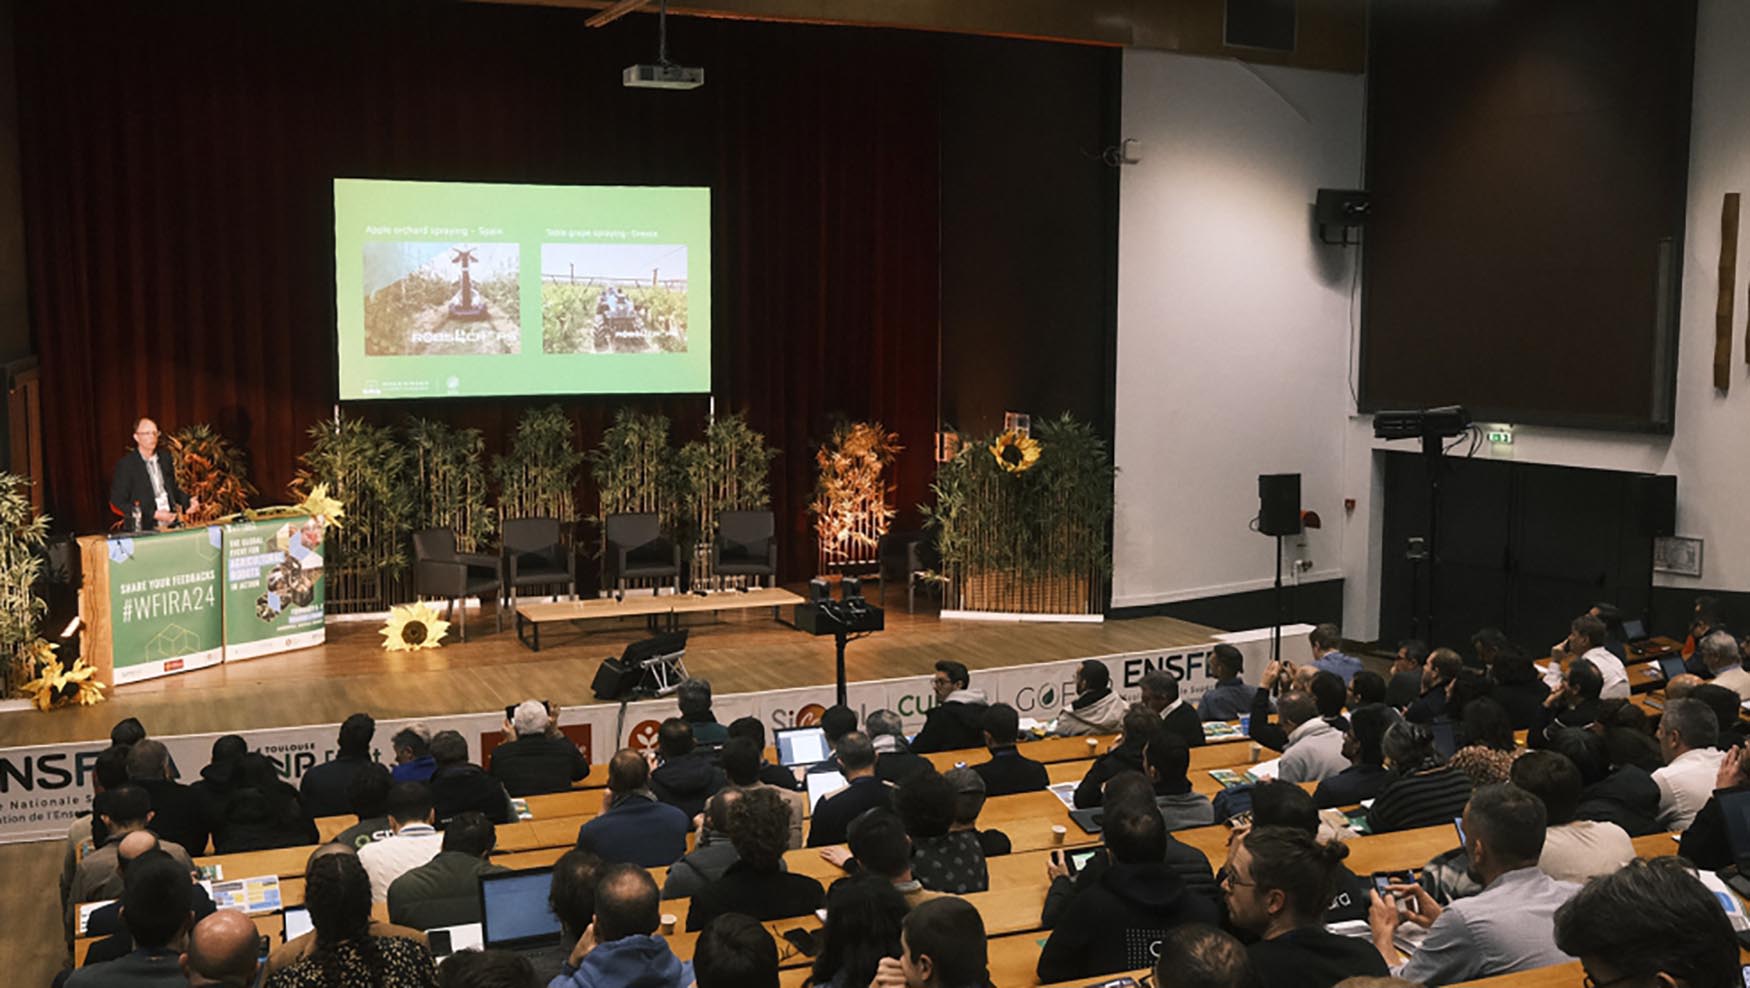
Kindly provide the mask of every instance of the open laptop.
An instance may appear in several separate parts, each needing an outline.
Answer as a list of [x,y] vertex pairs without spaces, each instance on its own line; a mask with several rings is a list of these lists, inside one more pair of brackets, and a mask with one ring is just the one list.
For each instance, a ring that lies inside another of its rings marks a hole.
[[1725,820],[1728,841],[1736,867],[1734,875],[1722,873],[1721,877],[1740,896],[1750,900],[1750,791],[1720,793],[1716,797]]
[[811,808],[816,806],[821,798],[838,790],[847,784],[844,775],[836,771],[827,770],[809,773],[806,778],[808,804]]
[[779,762],[783,767],[811,766],[828,760],[832,753],[823,730],[820,726],[801,727],[778,729],[773,736]]
[[552,873],[549,867],[482,876],[480,881],[481,931],[484,948],[512,951],[528,958],[541,982],[545,983],[557,975],[570,950],[562,943],[561,921],[553,914],[548,904]]
[[1663,678],[1668,682],[1678,676],[1684,674],[1687,670],[1684,658],[1679,654],[1674,653],[1662,656],[1657,660]]
[[1644,642],[1650,637],[1647,632],[1643,621],[1636,619],[1624,619],[1623,624],[1623,637],[1628,644],[1638,644]]
[[284,908],[283,915],[283,941],[288,943],[306,933],[311,932],[314,928],[308,909],[302,906],[292,906]]

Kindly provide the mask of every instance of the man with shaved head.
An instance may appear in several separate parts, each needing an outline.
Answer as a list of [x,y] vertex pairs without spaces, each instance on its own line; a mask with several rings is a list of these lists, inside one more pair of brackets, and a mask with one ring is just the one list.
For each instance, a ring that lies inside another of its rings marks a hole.
[[[67,941],[72,942],[77,904],[119,898],[123,888],[119,857],[121,842],[133,833],[146,830],[153,815],[149,795],[137,785],[126,784],[107,791],[103,806],[98,813],[108,835],[104,844],[87,853],[79,863],[69,887],[64,916]],[[168,840],[159,840],[158,847],[189,868],[193,866],[187,851],[180,845]]]
[[180,956],[180,966],[191,988],[249,988],[254,982],[261,964],[260,953],[261,935],[250,918],[241,911],[228,909],[215,912],[199,921],[191,932],[186,949]]
[[[88,949],[85,960],[86,966],[124,957],[134,949],[132,937],[122,920],[119,899],[91,912],[83,936],[100,938]],[[124,885],[131,864],[152,852],[162,852],[162,843],[156,835],[145,829],[126,834],[117,845],[117,861]],[[206,890],[197,884],[192,890],[192,909],[197,921],[211,914],[215,907]]]
[[[291,966],[313,953],[316,947],[316,932],[311,930],[287,942],[273,950],[267,961],[267,975]],[[428,943],[425,934],[419,931],[380,920],[373,916],[370,920],[368,930],[370,937],[401,937],[415,940],[423,944]],[[306,876],[314,862],[329,855],[342,854],[357,856],[357,850],[349,845],[337,842],[330,842],[319,846],[311,853],[306,863]]]

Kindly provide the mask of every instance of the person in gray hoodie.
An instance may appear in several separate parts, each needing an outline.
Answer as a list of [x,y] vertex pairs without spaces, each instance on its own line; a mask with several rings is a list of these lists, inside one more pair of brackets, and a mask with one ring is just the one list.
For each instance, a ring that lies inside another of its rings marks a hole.
[[1111,686],[1109,670],[1103,662],[1093,659],[1083,661],[1076,674],[1077,697],[1060,711],[1055,721],[1054,733],[1060,737],[1115,733],[1120,730],[1128,704]]
[[1287,733],[1287,744],[1279,761],[1277,779],[1289,782],[1323,781],[1350,767],[1350,761],[1343,755],[1344,735],[1320,716],[1316,701],[1310,694],[1292,690],[1278,699],[1278,717]]
[[732,805],[744,795],[739,788],[726,788],[714,795],[707,804],[703,825],[699,829],[694,849],[669,868],[662,890],[662,899],[690,898],[706,885],[722,876],[724,871],[740,859],[728,835],[728,821]]

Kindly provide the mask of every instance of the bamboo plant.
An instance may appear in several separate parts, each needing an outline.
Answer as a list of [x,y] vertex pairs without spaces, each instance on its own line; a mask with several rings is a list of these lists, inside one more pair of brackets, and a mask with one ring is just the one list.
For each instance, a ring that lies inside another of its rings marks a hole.
[[829,440],[817,450],[818,480],[809,511],[814,517],[821,573],[875,562],[881,538],[887,534],[896,512],[889,501],[894,478],[887,471],[903,448],[896,435],[877,422],[837,423]]
[[568,531],[578,519],[575,496],[578,471],[586,457],[575,449],[573,424],[558,405],[552,405],[527,411],[519,422],[510,453],[495,458],[493,471],[500,487],[497,509],[498,520],[547,517],[558,519],[563,530]]
[[488,486],[484,461],[485,441],[478,429],[459,429],[435,420],[415,418],[407,422],[405,431],[410,442],[416,493],[420,500],[416,528],[446,527],[456,534],[458,550],[465,552],[477,552],[493,531],[492,510],[488,502]]
[[711,421],[702,437],[683,446],[679,454],[685,500],[686,531],[681,533],[683,544],[695,544],[701,548],[692,554],[696,581],[716,575],[710,572],[710,554],[702,549],[709,545],[717,530],[716,518],[721,511],[760,510],[770,507],[768,474],[770,465],[777,452],[768,446],[764,435],[751,428],[742,414],[737,413]]
[[311,427],[312,448],[300,456],[300,465],[289,491],[300,501],[318,484],[328,484],[328,495],[346,505],[346,524],[331,529],[326,539],[327,608],[334,613],[382,611],[406,599],[404,575],[408,567],[410,536],[420,508],[415,492],[414,458],[401,438],[391,427],[370,425],[358,419],[341,417]]
[[0,695],[13,696],[23,684],[35,675],[34,662],[39,623],[46,611],[46,603],[35,592],[42,565],[41,551],[46,541],[49,518],[34,511],[29,492],[30,479],[6,472],[0,472],[0,658],[3,662],[5,680]]

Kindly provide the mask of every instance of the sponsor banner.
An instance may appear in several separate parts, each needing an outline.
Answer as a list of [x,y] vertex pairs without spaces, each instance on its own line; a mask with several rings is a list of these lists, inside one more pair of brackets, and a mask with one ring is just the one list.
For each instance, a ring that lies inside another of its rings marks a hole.
[[216,664],[222,659],[222,617],[218,599],[222,528],[209,526],[138,537],[115,538],[108,541],[108,578],[114,681],[118,685]]
[[[92,768],[107,740],[0,749],[0,843],[63,838],[73,817],[90,809]],[[559,728],[582,748],[592,766],[591,778],[599,780],[605,760],[619,747],[654,748],[661,720],[678,714],[673,696],[621,705],[599,704],[561,709]],[[1075,673],[1082,660],[973,671],[973,685],[995,701],[1013,705],[1022,716],[1048,723],[1073,698]],[[714,717],[726,724],[741,716],[757,716],[770,733],[778,728],[814,724],[835,700],[834,686],[827,684],[751,693],[718,695],[713,702]],[[1138,699],[1142,675],[1162,668],[1181,683],[1181,695],[1193,702],[1214,683],[1206,666],[1212,643],[1169,649],[1097,656],[1111,671],[1112,683],[1128,699]],[[297,784],[305,772],[336,755],[337,723],[247,731],[250,748],[271,757],[287,781]],[[505,711],[377,721],[373,755],[386,765],[394,762],[390,739],[405,726],[422,723],[432,732],[455,729],[468,741],[472,760],[481,764],[503,736]],[[929,675],[848,684],[848,704],[863,718],[876,709],[899,713],[909,733],[918,731],[935,702]],[[182,771],[183,782],[195,782],[221,732],[161,737]],[[1247,657],[1246,680],[1256,682],[1268,657],[1268,632],[1259,651],[1252,642],[1239,645]],[[1311,657],[1302,631],[1291,638],[1285,628],[1283,654],[1299,662]]]
[[231,662],[313,646],[325,640],[322,524],[308,515],[289,518],[241,522],[224,527],[223,593],[225,661]]

